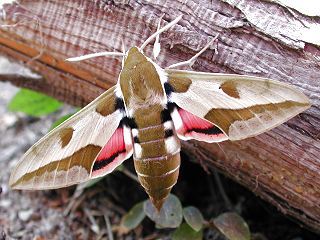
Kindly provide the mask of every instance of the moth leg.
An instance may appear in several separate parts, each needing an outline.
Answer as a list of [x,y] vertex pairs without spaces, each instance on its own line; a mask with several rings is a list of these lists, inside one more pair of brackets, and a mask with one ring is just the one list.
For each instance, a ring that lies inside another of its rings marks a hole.
[[215,42],[219,35],[218,33],[214,38],[210,41],[195,55],[191,58],[189,60],[173,64],[167,67],[166,68],[166,69],[179,67],[183,66],[187,66],[191,67],[199,56],[213,44],[213,42]]
[[[161,47],[159,39],[160,34],[159,33],[156,37],[153,49],[153,54],[155,60],[158,56],[161,50]],[[160,18],[158,23],[157,32],[159,32],[161,24],[161,21],[163,17],[166,14],[163,14]]]
[[[122,37],[121,42],[122,52],[124,55],[124,57],[126,53],[125,46],[123,38]],[[125,59],[123,56],[122,61],[122,69],[124,67],[124,63]]]
[[162,28],[160,29],[149,37],[141,46],[140,49],[140,51],[144,51],[143,50],[146,46],[147,45],[155,38],[161,33],[167,30],[177,23],[181,19],[183,15],[181,15],[179,16],[175,19]]

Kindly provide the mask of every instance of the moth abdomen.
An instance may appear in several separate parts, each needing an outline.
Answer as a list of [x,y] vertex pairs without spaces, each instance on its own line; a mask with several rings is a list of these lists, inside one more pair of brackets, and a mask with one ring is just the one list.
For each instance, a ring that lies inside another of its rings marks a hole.
[[180,150],[174,154],[170,154],[163,156],[155,158],[143,159],[134,159],[134,165],[140,182],[149,196],[152,202],[157,209],[160,210],[165,200],[169,194],[172,188],[176,184],[178,177],[179,173],[180,161]]
[[[175,132],[172,120],[168,120],[163,123],[141,128],[132,129],[132,133],[134,141],[134,153],[133,155],[135,168],[140,182],[145,189],[154,205],[159,209],[160,209],[164,201],[177,181],[179,172],[180,160],[180,142]],[[169,110],[165,109],[163,112]]]

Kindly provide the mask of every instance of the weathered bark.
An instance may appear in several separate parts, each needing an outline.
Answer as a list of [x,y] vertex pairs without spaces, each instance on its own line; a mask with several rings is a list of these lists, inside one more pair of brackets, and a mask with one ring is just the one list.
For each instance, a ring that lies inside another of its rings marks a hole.
[[[12,81],[18,85],[40,90],[69,103],[82,106],[95,98],[100,93],[116,82],[121,64],[121,60],[101,57],[76,63],[67,63],[63,59],[93,52],[121,50],[121,39],[127,48],[134,45],[138,46],[155,31],[159,18],[164,14],[162,25],[183,13],[183,19],[174,27],[160,36],[162,50],[157,63],[164,66],[188,59],[212,37],[219,33],[217,53],[212,50],[207,50],[192,67],[196,70],[201,71],[247,74],[268,77],[295,85],[311,98],[312,105],[310,109],[275,129],[257,137],[235,142],[226,142],[219,145],[191,141],[183,144],[184,149],[199,159],[210,168],[214,167],[242,184],[277,207],[281,211],[296,218],[315,231],[320,232],[320,146],[319,137],[320,101],[319,97],[320,87],[320,47],[320,17],[311,17],[269,1],[248,0],[178,1],[131,1],[127,3],[96,1],[26,1],[20,0],[18,4],[4,5],[6,16],[1,24],[16,25],[9,27],[1,26],[0,31],[0,53],[25,64],[31,69],[43,76],[39,79],[23,78]],[[148,46],[146,53],[151,54],[152,46]]]

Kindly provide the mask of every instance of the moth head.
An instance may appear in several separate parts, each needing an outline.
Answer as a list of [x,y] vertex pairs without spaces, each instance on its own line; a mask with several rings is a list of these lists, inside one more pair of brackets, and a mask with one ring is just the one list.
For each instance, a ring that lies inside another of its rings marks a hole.
[[136,68],[137,66],[138,65],[147,61],[147,59],[144,55],[139,49],[138,47],[131,47],[126,53],[124,57],[123,69],[128,70]]
[[134,100],[143,102],[155,95],[160,96],[164,95],[159,75],[157,71],[152,62],[150,62],[146,56],[142,52],[138,47],[131,47],[127,52],[124,61],[123,67],[120,74],[119,79],[120,86],[127,107],[130,105],[130,101]]

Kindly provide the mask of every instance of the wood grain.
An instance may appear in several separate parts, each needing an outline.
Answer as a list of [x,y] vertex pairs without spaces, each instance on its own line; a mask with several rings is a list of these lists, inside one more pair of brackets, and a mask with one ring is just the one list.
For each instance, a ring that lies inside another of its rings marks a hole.
[[[9,80],[18,85],[42,91],[74,105],[85,105],[117,81],[122,60],[101,57],[76,63],[66,63],[63,59],[89,53],[103,51],[121,51],[121,39],[127,48],[139,45],[156,30],[158,19],[164,14],[162,25],[181,14],[183,18],[178,24],[160,36],[162,50],[157,60],[162,67],[181,61],[187,60],[205,45],[209,39],[219,34],[217,46],[218,52],[211,49],[202,54],[192,68],[198,71],[236,73],[268,77],[295,85],[311,99],[312,107],[308,110],[273,130],[257,137],[235,142],[227,142],[217,145],[190,141],[183,144],[184,150],[201,160],[211,168],[217,168],[223,173],[244,185],[261,197],[275,205],[283,213],[292,216],[316,232],[320,232],[320,133],[319,129],[320,111],[320,42],[311,32],[320,28],[320,18],[306,16],[295,10],[286,8],[275,3],[255,0],[245,1],[218,0],[186,1],[131,1],[127,4],[106,3],[102,1],[30,1],[22,0],[17,4],[3,5],[7,17],[0,21],[0,54],[25,64],[34,71],[42,75],[41,79],[22,78]],[[152,45],[146,47],[146,54],[151,56]],[[8,27],[2,25],[14,25]]]

